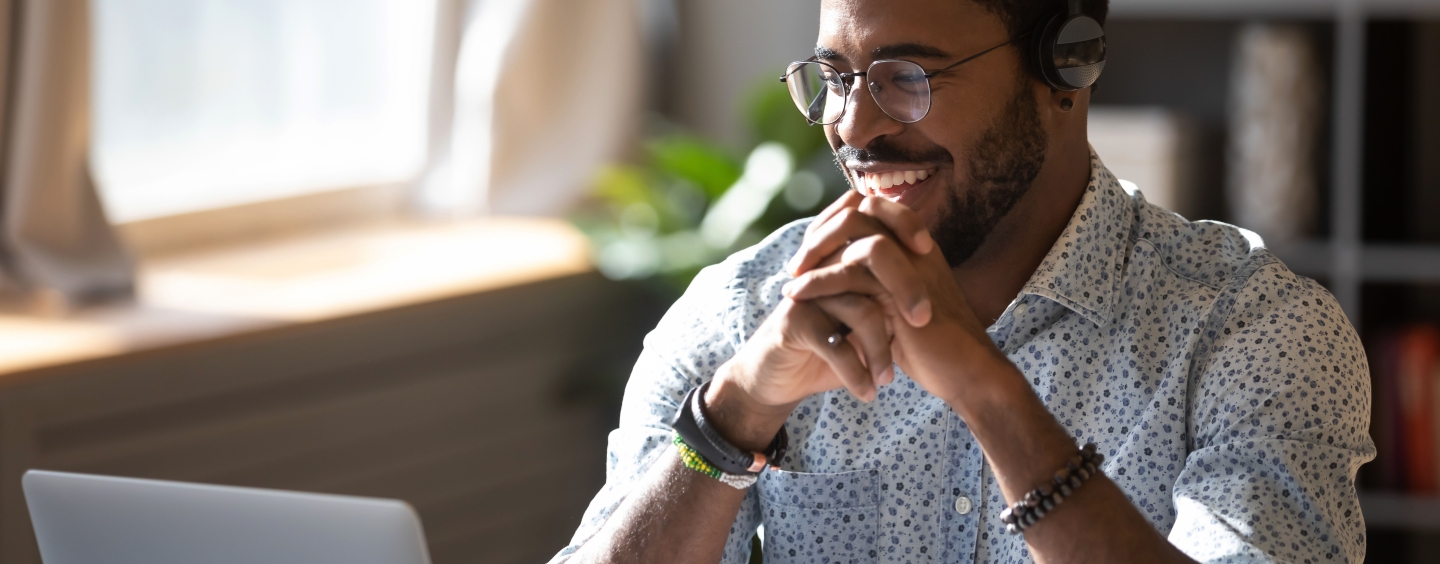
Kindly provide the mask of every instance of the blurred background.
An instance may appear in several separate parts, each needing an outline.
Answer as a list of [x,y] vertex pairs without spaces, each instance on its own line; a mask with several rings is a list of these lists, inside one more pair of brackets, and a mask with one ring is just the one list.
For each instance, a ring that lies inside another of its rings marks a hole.
[[[30,468],[401,498],[419,509],[435,562],[539,562],[563,547],[604,476],[604,442],[641,339],[699,269],[822,207],[845,189],[819,128],[806,126],[777,77],[814,48],[820,0],[0,0],[0,107],[0,543],[0,562],[39,562],[18,480]],[[1295,270],[1329,287],[1362,333],[1372,366],[1377,460],[1360,471],[1371,559],[1419,562],[1440,548],[1440,137],[1440,0],[1111,0],[1108,63],[1090,117],[1090,140],[1110,168],[1151,200],[1191,218],[1227,221],[1255,231]]]

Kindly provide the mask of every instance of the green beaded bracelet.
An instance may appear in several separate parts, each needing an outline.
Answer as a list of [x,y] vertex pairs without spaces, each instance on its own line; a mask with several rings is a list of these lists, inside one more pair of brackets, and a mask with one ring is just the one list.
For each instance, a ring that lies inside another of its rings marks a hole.
[[672,442],[676,446],[685,467],[703,474],[737,489],[746,489],[753,485],[758,479],[758,475],[740,475],[728,474],[720,470],[713,465],[683,440],[677,433]]

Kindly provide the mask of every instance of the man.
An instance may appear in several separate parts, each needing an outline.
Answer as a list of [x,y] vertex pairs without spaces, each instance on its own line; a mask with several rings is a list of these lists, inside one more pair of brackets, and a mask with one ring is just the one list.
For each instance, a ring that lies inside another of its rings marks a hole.
[[[1354,562],[1364,558],[1364,529],[1354,487],[1355,472],[1375,451],[1367,435],[1370,396],[1365,355],[1348,321],[1325,289],[1290,272],[1248,232],[1214,222],[1188,222],[1123,189],[1085,140],[1089,88],[1070,89],[1032,62],[1038,30],[1067,6],[1055,0],[824,0],[816,59],[792,65],[786,81],[818,80],[825,90],[815,99],[792,83],[801,112],[824,127],[853,190],[810,221],[799,222],[702,273],[650,336],[627,389],[620,428],[611,434],[608,481],[558,562],[745,562],[758,525],[766,562]],[[1103,24],[1105,0],[1070,4]],[[780,467],[759,472],[769,454]],[[1100,456],[1076,450],[1091,442]]]

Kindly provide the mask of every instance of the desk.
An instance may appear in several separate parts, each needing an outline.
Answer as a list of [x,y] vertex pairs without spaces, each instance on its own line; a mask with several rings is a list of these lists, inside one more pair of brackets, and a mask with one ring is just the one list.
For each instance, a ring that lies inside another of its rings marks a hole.
[[24,564],[39,562],[18,482],[23,470],[34,468],[398,498],[414,503],[424,522],[434,562],[541,562],[563,545],[602,479],[605,422],[595,407],[567,405],[556,398],[568,379],[638,350],[640,336],[655,320],[639,314],[645,295],[589,272],[583,238],[561,223],[493,220],[463,224],[375,226],[318,237],[171,258],[146,265],[138,302],[60,319],[0,317],[0,562]]

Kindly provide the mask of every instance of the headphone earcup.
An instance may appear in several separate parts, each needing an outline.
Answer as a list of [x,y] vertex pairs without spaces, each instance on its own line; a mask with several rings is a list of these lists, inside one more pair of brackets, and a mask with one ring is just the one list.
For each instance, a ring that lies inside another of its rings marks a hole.
[[1104,31],[1097,21],[1083,14],[1073,15],[1059,13],[1046,21],[1036,35],[1037,42],[1034,50],[1039,73],[1052,88],[1063,91],[1072,91],[1090,86],[1097,80],[1104,67],[1106,54]]

